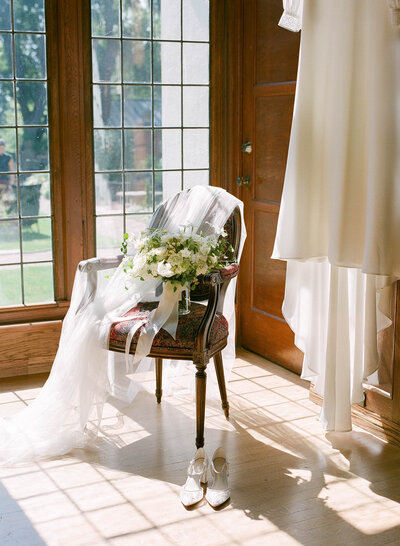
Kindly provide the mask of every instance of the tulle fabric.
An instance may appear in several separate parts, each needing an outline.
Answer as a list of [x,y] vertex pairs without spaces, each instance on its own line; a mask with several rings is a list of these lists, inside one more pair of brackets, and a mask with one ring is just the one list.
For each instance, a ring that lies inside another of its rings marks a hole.
[[351,403],[363,402],[363,383],[376,371],[378,364],[377,332],[391,324],[390,303],[394,282],[400,278],[400,249],[398,242],[400,219],[400,35],[392,23],[389,3],[373,0],[305,0],[296,4],[298,18],[302,20],[302,34],[294,113],[285,180],[273,257],[287,261],[286,285],[283,314],[295,333],[295,344],[304,352],[303,377],[313,381],[317,392],[324,398],[321,419],[326,430],[351,430]]
[[[129,404],[142,387],[138,378],[153,368],[152,359],[146,358],[130,370],[131,376],[126,375],[125,360],[108,351],[108,337],[111,324],[139,302],[155,299],[156,281],[138,281],[126,288],[125,275],[121,266],[114,271],[106,272],[112,276],[107,281],[105,271],[98,272],[98,286],[96,294],[87,289],[88,275],[78,269],[75,278],[70,308],[64,320],[58,351],[49,377],[38,396],[28,407],[13,417],[0,420],[0,465],[7,465],[34,461],[67,453],[73,449],[93,444],[99,431],[104,403],[112,395]],[[153,216],[150,227],[162,227],[172,231],[190,223],[198,231],[208,234],[223,226],[235,207],[239,206],[243,217],[243,203],[220,188],[196,186],[190,190],[181,192],[159,207]],[[188,392],[194,373],[190,362],[164,361],[163,387],[164,393]],[[224,313],[229,323],[229,342],[224,354],[225,372],[228,378],[234,359],[234,337],[235,329],[234,302],[235,282],[232,281],[225,300]],[[243,222],[239,259],[246,234]],[[208,383],[212,386],[214,374],[210,373]],[[183,367],[187,373],[182,373]]]

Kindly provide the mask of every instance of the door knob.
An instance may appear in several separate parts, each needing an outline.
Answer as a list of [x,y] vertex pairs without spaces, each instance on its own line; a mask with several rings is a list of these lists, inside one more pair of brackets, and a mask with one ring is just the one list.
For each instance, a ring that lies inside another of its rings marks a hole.
[[252,143],[249,141],[248,141],[242,144],[242,152],[244,153],[251,154],[252,152]]
[[236,180],[237,185],[240,186],[250,186],[250,176],[245,176],[247,177],[238,177]]

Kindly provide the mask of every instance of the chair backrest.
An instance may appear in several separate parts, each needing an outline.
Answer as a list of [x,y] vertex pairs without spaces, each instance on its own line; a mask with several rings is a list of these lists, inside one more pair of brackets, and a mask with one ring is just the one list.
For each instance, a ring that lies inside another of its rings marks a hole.
[[[239,207],[236,207],[229,217],[224,226],[229,242],[233,249],[233,251],[228,256],[228,260],[232,262],[236,261],[239,252],[241,237],[241,215]],[[159,206],[155,212],[150,222],[149,227],[156,228],[163,224],[170,211],[174,211],[178,205],[181,194],[187,194],[194,190],[194,187],[193,190],[184,190],[176,194]],[[202,301],[208,299],[209,293],[209,287],[203,284],[200,277],[199,282],[191,291],[191,299],[194,301]],[[211,186],[207,190],[214,191],[220,191],[219,188],[215,188]]]
[[[227,233],[228,240],[233,249],[233,251],[227,255],[230,262],[236,262],[240,246],[241,228],[241,216],[239,207],[236,207],[225,223],[224,228]],[[191,291],[191,301],[203,301],[209,298],[209,287],[202,283],[202,280],[200,276],[199,282]]]
[[[236,207],[226,222],[224,226],[229,242],[233,249],[233,252],[228,255],[228,259],[232,262],[236,261],[239,252],[241,236],[241,216],[239,207]],[[153,216],[150,222],[150,227],[157,228],[170,207],[173,209],[174,204],[179,197],[179,193],[168,200],[158,207]],[[200,277],[199,282],[191,291],[191,299],[194,301],[203,301],[209,298],[209,287],[202,283]],[[189,192],[192,190],[183,190],[183,192]]]

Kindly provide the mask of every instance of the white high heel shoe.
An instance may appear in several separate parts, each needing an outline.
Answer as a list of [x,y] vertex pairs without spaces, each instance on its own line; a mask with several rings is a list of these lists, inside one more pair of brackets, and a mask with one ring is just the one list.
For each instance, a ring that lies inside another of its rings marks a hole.
[[229,472],[229,465],[226,459],[226,455],[224,449],[221,447],[215,451],[210,467],[211,479],[210,485],[209,483],[206,494],[206,499],[213,508],[216,508],[222,505],[230,499],[230,492],[228,480]]
[[202,500],[204,496],[204,490],[201,484],[206,484],[207,482],[208,458],[204,448],[198,448],[194,457],[190,462],[188,469],[188,476],[185,484],[181,488],[180,495],[180,499],[183,505],[188,508],[196,504]]

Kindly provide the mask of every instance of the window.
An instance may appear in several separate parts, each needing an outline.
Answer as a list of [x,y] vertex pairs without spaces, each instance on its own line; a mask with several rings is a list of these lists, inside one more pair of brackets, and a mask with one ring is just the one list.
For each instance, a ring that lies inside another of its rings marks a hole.
[[92,41],[92,82],[94,138],[96,242],[97,255],[113,255],[120,246],[122,233],[142,230],[155,208],[160,202],[184,188],[209,183],[209,0],[91,0]]
[[49,153],[47,93],[46,34],[44,0],[2,0],[0,7],[0,306],[5,306],[54,301],[53,281],[52,220]]
[[[209,183],[209,49],[209,8],[212,21],[213,47],[222,48],[223,3],[206,0],[50,0],[0,0],[0,139],[4,139],[6,156],[0,163],[0,377],[49,370],[57,349],[62,320],[68,308],[77,264],[85,258],[118,253],[123,232],[142,229],[158,203],[183,188]],[[217,94],[222,97],[222,69],[210,73],[214,83],[212,138],[218,135],[218,155],[211,154],[214,179],[219,182],[223,126]]]

